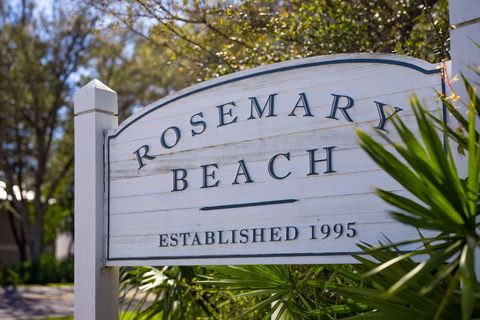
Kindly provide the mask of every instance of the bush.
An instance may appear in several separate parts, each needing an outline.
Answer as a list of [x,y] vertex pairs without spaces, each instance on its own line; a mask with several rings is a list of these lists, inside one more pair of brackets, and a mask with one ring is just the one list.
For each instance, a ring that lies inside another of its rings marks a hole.
[[15,286],[20,284],[27,283],[30,278],[30,272],[32,268],[30,262],[21,262],[18,266],[12,267],[2,267],[0,270],[0,284],[2,287]]
[[23,262],[16,266],[12,267],[4,267],[0,269],[0,284],[2,287],[11,286],[16,286],[22,284],[35,284],[58,283],[69,283],[73,282],[74,268],[74,263],[72,258],[60,262],[56,260],[53,254],[49,253],[42,255],[39,266],[36,268],[29,262]]

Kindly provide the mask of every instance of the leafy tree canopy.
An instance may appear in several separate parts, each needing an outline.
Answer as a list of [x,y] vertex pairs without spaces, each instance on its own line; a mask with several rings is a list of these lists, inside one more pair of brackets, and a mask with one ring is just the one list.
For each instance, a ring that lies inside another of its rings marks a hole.
[[[348,1],[329,0],[255,1],[176,1],[132,0],[110,3],[91,0],[89,5],[109,16],[109,23],[105,23],[103,31],[117,34],[121,32],[135,35],[138,40],[133,48],[123,46],[125,41],[117,42],[113,51],[126,53],[127,59],[115,69],[104,60],[113,58],[107,53],[96,66],[100,76],[105,76],[120,93],[124,93],[129,106],[138,106],[199,81],[264,64],[299,58],[337,53],[362,52],[381,52],[406,54],[433,62],[438,62],[448,58],[447,46],[448,40],[448,21],[447,0],[383,1],[360,0]],[[121,113],[127,109],[127,104],[122,103]]]
[[[71,105],[68,103],[73,85],[73,79],[80,66],[85,63],[86,53],[92,42],[90,33],[95,19],[84,12],[79,12],[71,16],[59,6],[54,6],[52,15],[38,14],[32,1],[23,1],[17,4],[13,2],[0,2],[0,93],[0,180],[5,182],[8,199],[0,205],[9,216],[10,223],[19,251],[21,260],[31,260],[37,265],[45,248],[45,216],[54,198],[61,194],[60,189],[71,176],[73,166],[72,137],[73,131]],[[56,221],[53,217],[47,221]],[[47,238],[53,239],[51,233]]]

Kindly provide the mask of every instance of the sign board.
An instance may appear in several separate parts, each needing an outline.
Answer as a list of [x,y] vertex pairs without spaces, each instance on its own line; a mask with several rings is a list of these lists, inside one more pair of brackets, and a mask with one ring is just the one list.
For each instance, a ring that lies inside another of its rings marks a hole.
[[160,100],[142,109],[106,135],[106,229],[107,265],[174,265],[288,263],[340,263],[355,262],[350,254],[360,252],[355,244],[364,241],[375,245],[384,235],[393,241],[417,237],[416,231],[393,221],[388,214],[388,206],[373,194],[376,186],[402,194],[406,192],[376,165],[359,146],[355,129],[361,129],[375,136],[380,131],[387,132],[392,140],[398,140],[389,119],[395,113],[413,128],[415,122],[407,99],[415,92],[430,110],[437,110],[436,91],[442,91],[443,83],[438,66],[413,58],[393,55],[355,54],[317,57],[265,66],[232,74],[196,85]]

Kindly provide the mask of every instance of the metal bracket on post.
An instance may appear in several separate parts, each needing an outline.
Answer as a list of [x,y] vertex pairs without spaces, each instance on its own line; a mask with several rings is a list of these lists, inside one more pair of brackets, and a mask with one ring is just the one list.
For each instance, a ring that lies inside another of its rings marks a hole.
[[95,79],[80,89],[74,96],[75,162],[75,287],[75,319],[82,320],[118,319],[118,291],[119,281],[118,268],[105,268],[104,243],[104,162],[103,157],[104,131],[118,126],[118,102],[116,92],[111,89],[98,80]]

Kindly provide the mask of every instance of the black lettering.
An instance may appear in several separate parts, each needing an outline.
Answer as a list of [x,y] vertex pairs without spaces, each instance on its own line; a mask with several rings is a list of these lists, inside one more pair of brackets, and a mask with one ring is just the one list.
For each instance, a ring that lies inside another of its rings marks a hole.
[[310,239],[313,240],[317,239],[315,236],[315,225],[311,225],[309,226],[311,230],[311,235]]
[[223,241],[223,236],[224,230],[219,230],[218,233],[218,243],[221,244],[228,244],[229,242],[229,241],[227,238],[226,241]]
[[[296,240],[298,236],[298,229],[296,227],[292,226],[288,226],[287,228],[286,226],[286,235],[285,240],[288,241]],[[291,231],[293,231],[293,235],[292,233]]]
[[403,111],[403,109],[398,107],[392,107],[394,108],[394,112],[387,117],[385,114],[384,109],[384,108],[386,105],[386,104],[376,101],[374,101],[376,105],[378,113],[379,113],[379,118],[380,118],[378,126],[376,128],[381,130],[388,131],[385,129],[385,125],[388,119],[389,119],[397,113],[401,111]]
[[217,169],[218,169],[218,165],[216,164],[210,164],[206,165],[203,165],[201,166],[203,170],[203,184],[201,188],[205,188],[216,187],[219,185],[219,181],[218,180],[212,184],[208,184],[208,178],[210,177],[213,179],[215,179],[215,170],[211,170],[213,171],[210,173],[208,173],[208,167],[213,167]]
[[[146,164],[141,160],[143,159],[152,160],[156,158],[153,156],[148,155],[149,150],[149,146],[147,145],[143,145],[132,154],[135,154],[138,165],[139,166],[137,170],[140,170]],[[140,154],[141,149],[142,150],[144,150],[143,155]]]
[[[290,116],[296,116],[295,114],[295,110],[298,108],[303,108],[304,110],[304,115],[302,116],[307,117],[305,116],[313,117],[313,115],[310,110],[309,106],[305,93],[299,93],[299,97],[300,96],[295,106],[289,115]],[[302,104],[301,105],[298,103],[302,102]]]
[[335,147],[336,146],[332,146],[328,147],[325,147],[326,153],[326,158],[316,160],[315,157],[315,151],[319,150],[317,149],[306,150],[309,153],[310,165],[310,171],[308,175],[307,173],[307,176],[312,175],[318,175],[318,174],[315,169],[315,165],[317,162],[321,162],[325,161],[327,169],[323,172],[325,173],[323,174],[330,173],[336,172],[331,168],[333,168],[332,151]]
[[[347,109],[351,108],[354,104],[354,100],[351,97],[343,95],[331,94],[334,98],[332,104],[330,115],[325,118],[327,118],[339,120],[340,119],[336,118],[336,113],[339,108],[341,112],[347,121],[352,122],[354,122],[353,121],[347,111]],[[342,98],[342,97],[347,99],[347,105],[343,107],[339,107],[340,98]]]
[[201,131],[194,131],[192,128],[191,133],[192,137],[196,135],[202,134],[205,130],[207,126],[205,121],[201,120],[194,120],[194,117],[199,116],[197,117],[203,118],[203,114],[201,111],[200,113],[194,114],[190,119],[190,124],[193,126],[199,126],[203,127],[199,130]]
[[243,159],[239,161],[239,167],[238,167],[236,176],[234,182],[231,184],[239,184],[238,180],[237,182],[238,177],[243,175],[245,178],[245,183],[252,183],[253,181],[251,178],[249,173],[246,167],[244,160]]
[[232,230],[231,231],[231,242],[232,244],[237,243],[236,240],[236,235],[238,230],[234,229]]
[[242,243],[247,243],[249,241],[248,230],[249,229],[241,229],[239,233],[240,234],[240,238],[241,238],[239,242]]
[[208,232],[205,232],[205,244],[207,245],[216,243],[215,242],[215,236],[214,232],[210,231],[206,231]]
[[202,243],[201,243],[197,232],[196,234],[195,232],[191,245],[202,245]]
[[225,113],[224,106],[230,105],[232,106],[236,106],[236,105],[233,101],[222,105],[217,106],[219,114],[219,125],[216,127],[218,127],[231,124],[236,122],[237,120],[237,116],[236,116],[229,122],[225,122],[225,116],[228,115],[231,117],[232,117],[232,110],[231,108],[226,111]]
[[271,117],[276,116],[274,113],[274,97],[278,94],[271,94],[264,105],[263,109],[261,109],[257,99],[256,97],[248,97],[251,101],[251,114],[248,120],[255,119],[256,119],[253,113],[255,109],[257,113],[258,115],[260,119],[263,115],[268,104],[268,115],[265,117]]
[[280,227],[271,227],[270,230],[270,241],[281,241],[282,239],[280,233],[282,228]]
[[277,175],[274,170],[274,163],[277,157],[282,156],[284,156],[289,162],[290,160],[290,153],[281,153],[273,156],[270,160],[268,164],[268,170],[269,174],[272,178],[277,179],[279,180],[284,179],[290,175],[291,174],[290,170],[286,175],[280,177],[280,176]]
[[[186,179],[187,175],[187,171],[184,169],[174,169],[170,171],[174,172],[173,173],[173,190],[172,188],[171,192],[179,191],[182,191],[186,189],[188,187],[188,183]],[[182,176],[178,177],[178,172],[182,172]],[[178,186],[178,182],[181,181],[182,185],[181,187]]]
[[178,235],[176,233],[172,233],[171,235],[170,233],[170,246],[177,246],[178,244]]
[[[162,133],[160,141],[162,146],[166,149],[169,149],[174,147],[179,141],[181,137],[181,133],[178,127],[172,126],[174,127],[170,127],[164,130],[164,132]],[[172,144],[167,144],[165,137],[166,132],[170,130],[174,130],[173,131],[175,134],[175,142]]]
[[[252,242],[261,242],[265,242],[264,238],[264,234],[265,228],[253,228],[252,231]],[[257,238],[260,237],[260,240],[258,241]],[[260,233],[257,233],[257,231],[260,231]]]
[[182,240],[182,246],[186,246],[187,244],[187,236],[190,237],[190,233],[180,233],[180,237]]
[[167,240],[168,235],[166,234],[161,234],[159,235],[160,241],[160,242],[159,246],[162,247],[167,247],[168,245]]

